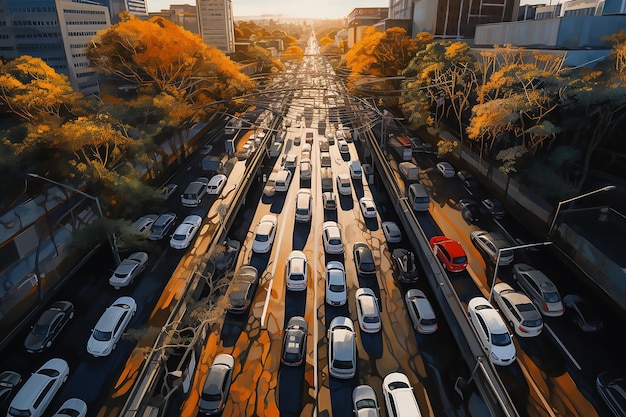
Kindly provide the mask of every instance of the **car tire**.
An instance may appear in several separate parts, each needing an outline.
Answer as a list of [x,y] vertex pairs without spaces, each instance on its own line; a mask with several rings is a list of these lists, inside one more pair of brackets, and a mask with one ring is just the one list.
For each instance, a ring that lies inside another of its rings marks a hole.
[[69,319],[71,320],[74,316],[74,311],[71,311],[69,315]]
[[68,375],[65,375],[62,381],[62,383],[65,383],[67,381],[68,377]]

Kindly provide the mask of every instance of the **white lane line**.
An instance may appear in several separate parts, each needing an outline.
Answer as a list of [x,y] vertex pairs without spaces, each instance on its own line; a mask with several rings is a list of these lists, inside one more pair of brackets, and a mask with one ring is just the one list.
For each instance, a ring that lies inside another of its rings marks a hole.
[[570,353],[566,347],[561,341],[550,327],[544,322],[544,329],[547,329],[551,335],[554,340],[558,343],[561,348],[569,358],[576,368],[581,372],[582,368],[571,353]]

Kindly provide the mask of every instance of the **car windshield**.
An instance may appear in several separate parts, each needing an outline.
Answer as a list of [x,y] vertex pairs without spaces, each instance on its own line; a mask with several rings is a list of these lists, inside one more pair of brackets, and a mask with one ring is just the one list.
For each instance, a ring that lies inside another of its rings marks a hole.
[[17,409],[13,407],[10,407],[8,414],[9,416],[20,417],[29,417],[31,416],[31,412],[29,410],[25,410]]
[[336,284],[330,284],[329,289],[333,292],[342,292],[345,290],[345,286],[342,284],[338,284],[334,283]]
[[507,333],[492,333],[491,336],[491,340],[493,345],[498,346],[507,346],[511,344],[511,339],[509,334]]
[[107,332],[102,331],[95,329],[93,333],[93,338],[98,341],[107,341],[111,340],[112,336],[112,332],[109,331]]
[[202,395],[202,399],[206,401],[212,402],[221,400],[221,394],[219,393],[203,393]]
[[356,407],[358,410],[363,409],[376,408],[376,406],[377,406],[375,401],[371,399],[364,399],[356,402]]
[[379,317],[377,316],[366,316],[362,318],[365,323],[378,323],[379,321]]
[[46,324],[35,324],[35,325],[32,330],[32,334],[36,336],[47,336],[49,332],[49,326]]
[[304,280],[304,275],[300,274],[298,274],[292,273],[289,279],[293,281],[299,281]]
[[544,298],[547,303],[556,303],[560,302],[560,297],[558,293],[559,292],[545,292],[544,294]]
[[296,208],[296,213],[302,215],[307,215],[309,211],[307,208],[298,208],[297,210]]
[[542,319],[535,319],[533,320],[524,320],[521,324],[527,327],[538,327],[542,326]]
[[264,234],[257,234],[255,238],[256,241],[259,242],[266,242],[269,240],[269,236]]
[[345,370],[351,369],[353,368],[353,364],[352,361],[338,360],[334,360],[333,363],[333,367],[337,369],[347,369]]
[[174,234],[172,238],[174,239],[172,240],[183,241],[186,239],[186,235],[182,234]]
[[467,257],[465,256],[461,256],[463,257],[457,257],[453,259],[453,263],[458,264],[463,264],[467,262]]
[[426,318],[421,320],[422,325],[426,326],[435,325],[436,323],[436,319],[434,318]]

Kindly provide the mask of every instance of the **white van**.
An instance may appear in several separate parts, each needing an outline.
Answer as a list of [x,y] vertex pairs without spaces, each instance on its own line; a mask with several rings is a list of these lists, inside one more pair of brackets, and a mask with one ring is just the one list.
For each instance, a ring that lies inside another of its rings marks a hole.
[[284,192],[288,191],[292,175],[290,170],[283,169],[278,172],[275,183],[275,192]]
[[204,177],[200,177],[190,183],[181,195],[181,202],[183,206],[188,207],[197,207],[206,193],[209,180]]
[[413,183],[408,187],[407,196],[411,205],[412,205],[413,210],[422,212],[423,211],[428,211],[430,203],[430,198],[427,191],[425,185],[418,183]]

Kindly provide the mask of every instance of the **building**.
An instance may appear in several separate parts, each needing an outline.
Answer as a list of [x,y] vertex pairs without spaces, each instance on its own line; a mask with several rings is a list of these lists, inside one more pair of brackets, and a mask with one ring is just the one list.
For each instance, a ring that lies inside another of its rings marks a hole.
[[348,45],[349,48],[353,47],[355,43],[361,41],[363,36],[363,31],[370,26],[374,26],[388,17],[389,8],[355,8],[347,17]]
[[143,17],[147,16],[147,9],[146,0],[92,0],[95,2],[108,8],[111,19],[111,23],[114,24],[121,22],[120,15],[121,12],[127,12],[132,15],[139,17]]
[[176,5],[170,5],[170,9],[163,9],[159,12],[152,12],[148,13],[148,18],[157,16],[162,17],[176,24],[193,33],[198,34],[200,33],[199,29],[197,7],[192,5],[184,4],[180,4]]
[[216,47],[227,55],[235,51],[234,26],[234,21],[232,9],[232,0],[197,0],[197,6],[200,34],[203,40],[207,45]]
[[5,59],[12,59],[25,55],[41,58],[58,73],[67,75],[74,90],[86,94],[99,94],[99,75],[86,58],[85,47],[97,32],[108,28],[111,24],[109,10],[103,5],[87,0],[0,0],[0,54]]

